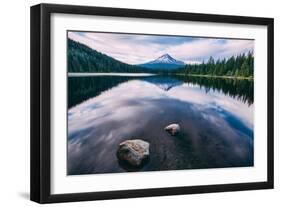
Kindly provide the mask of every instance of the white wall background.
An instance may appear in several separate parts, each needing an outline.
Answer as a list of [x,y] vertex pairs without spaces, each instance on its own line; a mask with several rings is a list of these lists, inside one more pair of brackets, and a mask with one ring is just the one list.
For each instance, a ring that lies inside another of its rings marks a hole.
[[30,124],[29,111],[29,97],[30,99],[29,86],[29,6],[42,2],[49,3],[76,4],[98,6],[122,7],[126,8],[149,9],[204,13],[211,13],[237,15],[271,17],[275,18],[275,132],[275,190],[266,190],[220,193],[176,196],[147,198],[127,199],[108,201],[103,201],[56,204],[52,206],[124,206],[128,205],[141,206],[159,205],[163,206],[226,206],[230,207],[259,205],[262,206],[277,206],[281,201],[281,162],[280,158],[281,152],[279,147],[281,143],[279,137],[281,134],[281,129],[280,125],[281,121],[280,107],[281,103],[280,94],[281,85],[280,76],[281,62],[279,58],[281,55],[281,19],[280,6],[278,0],[256,1],[234,0],[230,1],[220,0],[205,1],[203,0],[172,0],[168,1],[160,0],[141,0],[136,1],[132,0],[92,0],[46,1],[42,0],[20,1],[7,0],[1,2],[1,6],[0,19],[1,23],[0,42],[0,68],[1,72],[0,79],[0,116],[1,130],[0,161],[1,165],[0,176],[0,206],[36,206],[37,204],[29,201],[29,130]]

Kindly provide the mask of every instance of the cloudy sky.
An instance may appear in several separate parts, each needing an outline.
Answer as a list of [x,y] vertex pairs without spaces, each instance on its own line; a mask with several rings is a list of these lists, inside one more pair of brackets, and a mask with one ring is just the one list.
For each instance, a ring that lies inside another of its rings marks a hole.
[[69,38],[84,44],[96,50],[123,62],[131,64],[139,64],[148,62],[157,58],[164,54],[168,53],[173,57],[178,60],[184,61],[186,63],[199,63],[204,61],[206,62],[209,58],[211,56],[217,59],[227,58],[233,55],[237,55],[243,53],[254,50],[254,40],[248,40],[227,39],[209,38],[185,37],[174,36],[144,35],[109,33],[83,32],[68,32],[68,36]]

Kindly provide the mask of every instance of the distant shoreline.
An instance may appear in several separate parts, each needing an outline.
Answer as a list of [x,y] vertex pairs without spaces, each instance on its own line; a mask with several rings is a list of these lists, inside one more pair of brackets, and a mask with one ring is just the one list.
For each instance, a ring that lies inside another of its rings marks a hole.
[[144,77],[157,75],[158,74],[146,73],[78,73],[74,72],[76,73],[68,73],[68,77],[81,77],[98,76],[119,76],[136,77]]
[[191,74],[186,74],[178,73],[174,75],[187,76],[198,77],[213,78],[229,79],[233,79],[248,80],[254,80],[254,78],[252,77],[235,76],[221,76],[211,75],[207,75]]
[[171,73],[165,74],[159,73],[161,74],[145,73],[94,73],[96,72],[92,73],[74,73],[70,72],[72,73],[68,73],[68,77],[83,77],[102,76],[114,76],[133,77],[146,77],[160,75],[165,75],[169,76],[173,75],[180,76],[202,77],[207,78],[211,78],[230,79],[248,80],[252,80],[253,82],[254,78],[252,77],[234,76],[225,76],[207,75],[192,74],[176,73]]

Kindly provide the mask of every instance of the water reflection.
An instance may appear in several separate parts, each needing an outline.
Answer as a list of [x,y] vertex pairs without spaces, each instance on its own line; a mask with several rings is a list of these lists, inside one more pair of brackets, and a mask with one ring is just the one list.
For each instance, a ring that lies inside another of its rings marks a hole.
[[70,108],[92,97],[94,97],[107,90],[118,85],[119,84],[131,80],[143,80],[154,84],[158,86],[164,90],[169,90],[173,87],[180,85],[184,83],[189,83],[193,85],[197,85],[204,89],[206,93],[212,90],[220,91],[225,94],[238,99],[251,105],[254,101],[253,94],[253,81],[248,80],[230,79],[207,78],[201,77],[179,76],[163,76],[141,77],[115,76],[98,76],[94,77],[68,77],[68,107]]
[[254,101],[253,91],[254,87],[254,83],[252,80],[234,79],[209,78],[201,77],[179,76],[174,77],[184,82],[195,84],[200,86],[200,88],[204,88],[205,91],[208,92],[211,90],[216,90],[234,98],[237,98],[243,102],[247,102],[250,106]]
[[[143,171],[191,169],[208,168],[253,166],[253,99],[247,91],[253,90],[249,88],[240,89],[227,87],[234,82],[228,81],[220,83],[210,81],[203,86],[202,79],[187,80],[182,77],[148,77],[139,79],[124,77],[85,77],[81,78],[69,78],[69,88],[71,92],[68,98],[72,100],[72,107],[68,111],[68,175],[80,174],[124,172],[129,170],[119,165],[116,155],[116,151],[119,143],[127,139],[140,138],[150,142],[151,152],[149,163],[137,170]],[[176,137],[172,137],[162,129],[170,123],[180,123],[182,132]],[[254,87],[249,83],[244,83],[244,87]],[[83,94],[76,92],[81,90]],[[241,86],[236,82],[237,86]]]

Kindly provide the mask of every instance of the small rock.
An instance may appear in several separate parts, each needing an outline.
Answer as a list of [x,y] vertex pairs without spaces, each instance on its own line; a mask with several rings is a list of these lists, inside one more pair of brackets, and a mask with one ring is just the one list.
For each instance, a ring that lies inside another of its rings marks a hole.
[[120,161],[124,161],[131,165],[135,167],[138,167],[142,165],[145,160],[149,157],[149,143],[140,139],[136,139],[132,140],[127,140],[119,144],[119,147],[117,152],[117,156]]
[[171,124],[165,127],[166,132],[167,131],[173,136],[177,135],[180,131],[180,127],[179,124]]

